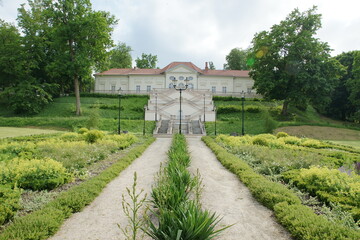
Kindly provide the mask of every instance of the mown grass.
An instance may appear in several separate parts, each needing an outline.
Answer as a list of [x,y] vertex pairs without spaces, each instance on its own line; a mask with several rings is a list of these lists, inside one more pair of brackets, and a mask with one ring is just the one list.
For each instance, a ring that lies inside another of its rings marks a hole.
[[[244,130],[245,134],[253,134],[270,133],[278,127],[307,125],[318,126],[324,126],[340,128],[346,128],[360,130],[360,125],[352,123],[331,120],[320,115],[314,108],[310,106],[304,111],[298,109],[292,106],[289,107],[289,116],[285,117],[281,116],[282,101],[262,101],[250,99],[246,99],[244,103],[245,108],[252,106],[256,106],[260,108],[261,112],[255,113],[245,111]],[[216,130],[217,134],[227,134],[236,133],[240,135],[242,131],[242,112],[234,112],[232,113],[217,113]],[[217,97],[214,102],[216,107],[219,108],[230,105],[240,107],[241,110],[242,103],[240,99],[228,101],[224,101]],[[215,122],[206,122],[206,130],[208,135],[215,135]]]
[[0,127],[0,138],[15,137],[32,135],[41,134],[60,133],[60,131],[45,129],[28,128],[24,128],[6,127]]

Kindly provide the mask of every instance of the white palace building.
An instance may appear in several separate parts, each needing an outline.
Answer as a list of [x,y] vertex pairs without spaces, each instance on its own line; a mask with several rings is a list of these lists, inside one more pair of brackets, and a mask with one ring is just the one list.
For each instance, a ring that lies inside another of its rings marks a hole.
[[[140,69],[136,68],[124,69],[113,69],[95,74],[95,87],[94,92],[98,93],[129,94],[149,94],[150,98],[145,109],[145,120],[157,121],[156,134],[170,134],[177,132],[181,129],[182,133],[193,134],[205,134],[204,121],[215,121],[215,110],[212,98],[213,95],[221,96],[254,97],[258,97],[253,88],[254,82],[249,75],[249,71],[231,70],[210,70],[206,62],[205,68],[201,69],[190,62],[173,62],[161,69]],[[186,90],[177,91],[173,88],[175,83],[177,89],[187,86]],[[182,95],[180,102],[180,91]]]

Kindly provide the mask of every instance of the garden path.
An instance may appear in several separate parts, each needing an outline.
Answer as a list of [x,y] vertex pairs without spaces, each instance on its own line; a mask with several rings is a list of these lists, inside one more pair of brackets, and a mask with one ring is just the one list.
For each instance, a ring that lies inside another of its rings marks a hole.
[[275,239],[279,240],[286,239],[291,239],[290,235],[281,225],[277,223],[273,215],[273,212],[260,204],[252,197],[250,192],[246,186],[233,174],[223,167],[209,148],[202,142],[200,137],[188,137],[187,140],[191,157],[191,161],[190,172],[196,173],[198,168],[202,178],[204,187],[201,197],[202,208],[215,212],[223,218],[221,222],[222,226],[230,225],[235,223],[235,225],[225,230],[219,238],[225,240],[239,240],[243,239],[249,240],[254,239],[271,240]]
[[134,172],[137,172],[137,192],[144,188],[144,193],[150,194],[151,186],[154,181],[154,177],[159,170],[161,162],[167,159],[167,152],[171,143],[172,138],[158,138],[149,148],[115,179],[107,185],[107,186],[95,200],[81,212],[73,214],[69,219],[67,219],[58,232],[54,236],[49,239],[54,240],[97,240],[104,239],[108,240],[119,239],[126,239],[117,224],[119,224],[124,227],[128,224],[122,209],[121,200],[122,193],[127,197],[126,188],[132,188]]

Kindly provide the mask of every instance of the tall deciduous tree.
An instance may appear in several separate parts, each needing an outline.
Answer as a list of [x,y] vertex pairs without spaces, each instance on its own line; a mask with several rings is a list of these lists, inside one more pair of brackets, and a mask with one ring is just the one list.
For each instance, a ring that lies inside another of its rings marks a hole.
[[214,63],[211,61],[209,61],[209,69],[211,70],[215,70],[216,69]]
[[255,81],[254,86],[258,93],[262,94],[265,98],[283,100],[283,105],[282,114],[286,116],[289,103],[297,105],[311,103],[321,106],[330,101],[330,94],[344,70],[340,63],[335,59],[330,57],[330,49],[327,43],[319,41],[315,36],[316,32],[321,26],[321,15],[316,13],[317,8],[314,7],[304,12],[300,12],[297,8],[289,14],[287,18],[276,25],[273,25],[270,31],[264,31],[256,34],[252,41],[252,48],[250,49],[251,63],[252,63],[250,75]]
[[247,60],[248,50],[244,50],[240,48],[235,48],[230,51],[230,52],[226,57],[227,64],[224,64],[224,69],[229,70],[248,70]]
[[349,97],[350,102],[355,106],[354,117],[355,122],[360,122],[360,51],[356,51],[355,53],[354,51],[354,58],[352,67],[352,71],[353,77],[348,80],[346,84],[350,94]]
[[138,58],[135,60],[136,64],[137,67],[141,69],[151,69],[156,68],[157,60],[158,62],[157,55],[148,54],[142,53],[141,59],[139,58]]
[[76,100],[76,115],[81,115],[80,96],[80,83],[88,79],[91,74],[93,68],[100,65],[105,62],[107,52],[105,50],[114,45],[111,39],[111,34],[113,29],[113,25],[117,22],[114,17],[107,12],[99,11],[94,11],[89,0],[62,0],[54,1],[44,0],[48,5],[47,12],[49,21],[51,24],[52,42],[51,47],[54,52],[54,60],[49,68],[54,77],[59,76],[67,76],[73,83]]
[[119,42],[117,46],[112,49],[109,54],[109,64],[108,68],[131,68],[132,66],[132,60],[131,51],[132,51],[131,47],[126,45],[126,43]]
[[2,89],[16,85],[20,80],[27,75],[26,68],[26,61],[23,50],[20,33],[15,26],[4,21],[0,19],[0,89]]

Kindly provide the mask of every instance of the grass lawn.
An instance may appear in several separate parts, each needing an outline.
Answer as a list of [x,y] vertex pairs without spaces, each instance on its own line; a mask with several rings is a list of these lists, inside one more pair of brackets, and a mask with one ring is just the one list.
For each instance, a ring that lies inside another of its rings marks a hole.
[[0,127],[0,138],[13,137],[24,136],[31,135],[42,134],[59,133],[60,131],[44,129],[26,128],[5,127],[4,127]]

